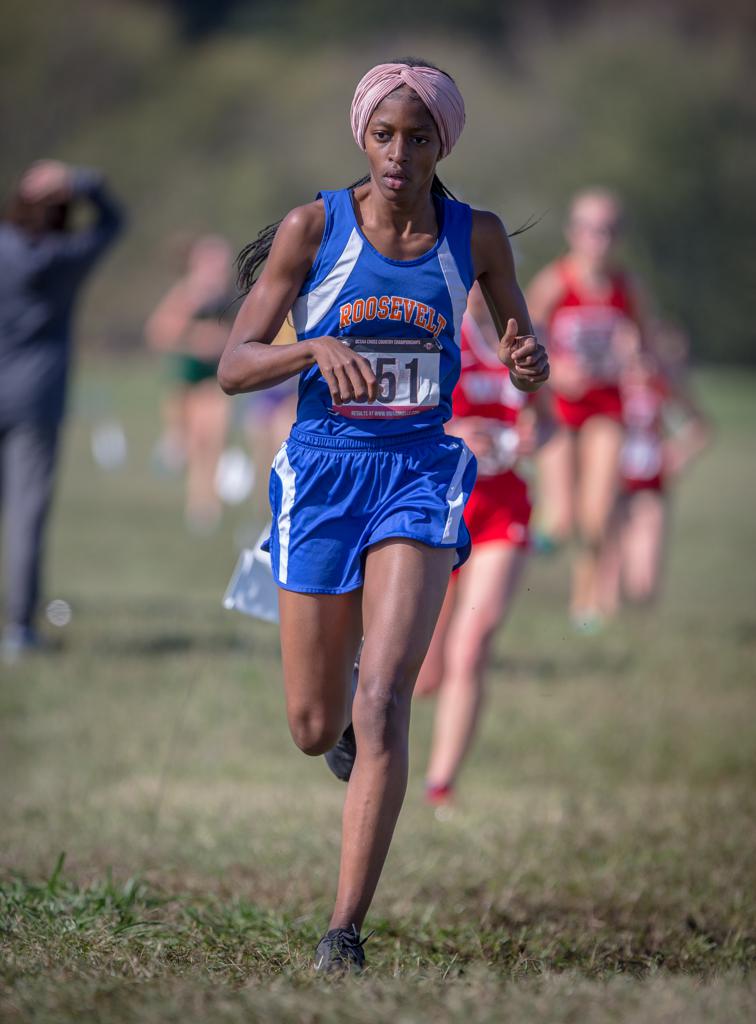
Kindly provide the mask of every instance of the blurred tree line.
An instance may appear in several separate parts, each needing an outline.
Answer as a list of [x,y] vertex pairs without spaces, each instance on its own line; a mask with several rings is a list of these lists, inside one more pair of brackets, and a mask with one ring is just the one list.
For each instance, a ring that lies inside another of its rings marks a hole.
[[175,271],[178,238],[206,229],[224,231],[239,246],[291,206],[311,199],[319,188],[344,185],[362,173],[363,161],[348,132],[348,107],[356,80],[374,62],[412,53],[434,60],[454,75],[467,101],[468,123],[461,143],[440,169],[441,177],[462,199],[497,210],[512,229],[534,216],[542,219],[516,241],[522,281],[560,250],[564,206],[572,190],[590,183],[610,184],[624,195],[630,216],[626,258],[645,279],[660,312],[688,327],[696,355],[711,361],[754,362],[756,307],[756,74],[756,6],[749,0],[634,0],[534,0],[504,4],[481,0],[420,0],[391,12],[342,0],[72,0],[35,4],[7,0],[0,10],[0,108],[7,142],[0,152],[0,182],[6,191],[27,161],[43,155],[103,166],[132,213],[130,235],[109,262],[84,325],[86,336],[114,346],[138,342],[144,318]]

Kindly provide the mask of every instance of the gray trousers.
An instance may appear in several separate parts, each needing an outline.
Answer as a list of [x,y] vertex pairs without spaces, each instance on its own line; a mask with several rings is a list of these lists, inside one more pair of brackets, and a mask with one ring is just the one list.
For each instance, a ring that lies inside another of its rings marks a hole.
[[58,447],[59,424],[27,423],[0,429],[0,511],[2,515],[2,553],[5,599],[5,619],[7,623],[27,627],[32,626],[39,599],[44,533],[52,498]]

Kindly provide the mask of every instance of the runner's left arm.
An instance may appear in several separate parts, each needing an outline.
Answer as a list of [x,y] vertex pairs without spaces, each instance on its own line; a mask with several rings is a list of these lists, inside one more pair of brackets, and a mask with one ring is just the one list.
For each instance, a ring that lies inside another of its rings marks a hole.
[[475,274],[499,333],[499,359],[509,368],[513,383],[518,389],[529,392],[537,390],[549,377],[548,357],[545,349],[535,337],[524,297],[517,281],[511,245],[504,225],[495,214],[485,211],[473,211],[473,218],[471,247]]
[[667,379],[671,404],[679,409],[685,417],[682,423],[665,442],[665,467],[672,476],[677,476],[708,447],[712,440],[713,432],[711,422],[699,405],[690,387],[686,371],[680,370],[675,373],[669,374]]

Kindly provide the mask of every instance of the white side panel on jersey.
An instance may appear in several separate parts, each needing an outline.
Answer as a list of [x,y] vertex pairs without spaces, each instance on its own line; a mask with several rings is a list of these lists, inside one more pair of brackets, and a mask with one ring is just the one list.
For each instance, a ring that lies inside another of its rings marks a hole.
[[467,291],[459,273],[457,265],[446,238],[444,240],[437,253],[439,263],[446,283],[450,298],[453,312],[454,336],[458,347],[461,343],[461,330],[462,320],[467,304]]
[[289,549],[291,526],[291,514],[295,496],[295,473],[288,459],[287,447],[284,442],[274,461],[273,467],[281,482],[282,488],[282,495],[280,509],[277,521],[277,527],[279,546],[279,580],[280,584],[286,584],[288,579],[288,571]]
[[462,482],[466,468],[472,456],[470,449],[463,444],[459,460],[446,494],[446,499],[449,509],[443,535],[442,542],[457,542],[459,529],[464,509],[464,494],[462,488]]
[[364,245],[356,227],[351,233],[346,245],[334,266],[325,279],[309,292],[297,298],[293,306],[293,318],[295,330],[300,334],[312,331],[326,315],[332,307],[355,266]]
[[499,359],[497,353],[487,341],[480,327],[474,318],[469,314],[465,313],[463,323],[471,352],[475,359],[499,372],[503,372],[503,365]]

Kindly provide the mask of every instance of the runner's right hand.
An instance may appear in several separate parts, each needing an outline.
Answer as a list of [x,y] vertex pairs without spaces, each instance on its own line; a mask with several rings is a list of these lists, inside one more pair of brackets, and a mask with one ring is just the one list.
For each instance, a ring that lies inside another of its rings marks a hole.
[[334,406],[354,401],[362,403],[376,401],[378,394],[378,386],[377,379],[368,360],[354,351],[337,339],[328,336],[309,340],[314,361],[318,366],[329,388]]
[[499,339],[498,356],[500,360],[509,370],[516,388],[527,391],[534,391],[549,379],[549,359],[545,348],[534,334],[519,335],[517,321],[513,318],[509,318],[504,335]]

